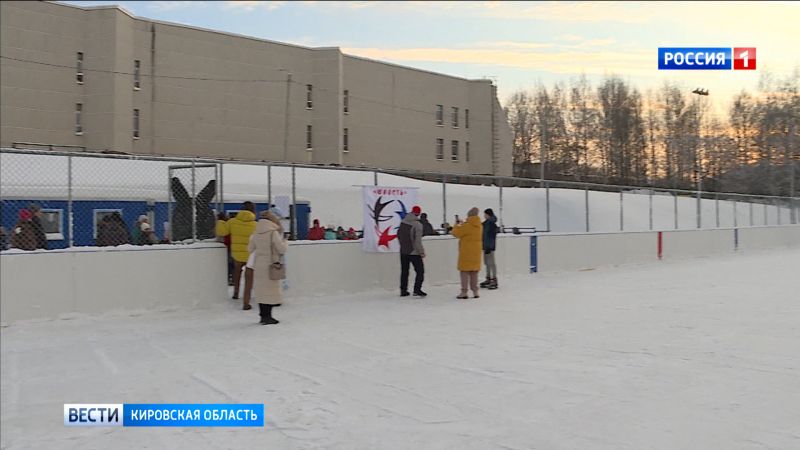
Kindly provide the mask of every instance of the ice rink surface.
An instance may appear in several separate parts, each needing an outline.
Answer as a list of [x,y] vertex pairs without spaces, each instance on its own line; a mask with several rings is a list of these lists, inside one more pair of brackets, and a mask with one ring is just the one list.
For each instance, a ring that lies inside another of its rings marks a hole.
[[[395,297],[394,292],[373,292],[354,296],[293,299],[275,311],[281,325],[258,326],[256,309],[245,313],[238,302],[224,299],[213,309],[126,313],[14,324],[2,329],[2,449],[222,448],[301,449],[798,449],[800,444],[800,250],[776,251],[574,272],[539,274],[504,281],[499,291],[484,291],[480,300],[457,301],[455,287],[430,288],[427,300]],[[267,420],[265,428],[65,428],[62,420],[63,403],[127,403],[264,403]]]

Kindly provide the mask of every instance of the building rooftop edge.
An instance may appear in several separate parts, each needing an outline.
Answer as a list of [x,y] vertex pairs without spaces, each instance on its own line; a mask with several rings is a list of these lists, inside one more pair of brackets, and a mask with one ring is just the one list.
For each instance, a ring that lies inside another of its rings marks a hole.
[[[137,16],[120,5],[113,4],[109,5],[87,6],[74,5],[61,2],[48,0],[43,3],[78,9],[85,11],[101,10],[105,10],[109,9],[118,10],[135,20],[139,20],[162,25],[179,27],[189,29],[208,32],[273,44],[280,45],[307,50],[329,50],[336,49],[341,52],[340,46],[309,47],[297,44],[288,43],[230,32],[190,25],[158,20]],[[472,79],[419,68],[375,59],[350,54],[346,53],[342,53],[343,56],[386,65],[455,79],[463,81],[474,82],[493,82],[488,79]]]

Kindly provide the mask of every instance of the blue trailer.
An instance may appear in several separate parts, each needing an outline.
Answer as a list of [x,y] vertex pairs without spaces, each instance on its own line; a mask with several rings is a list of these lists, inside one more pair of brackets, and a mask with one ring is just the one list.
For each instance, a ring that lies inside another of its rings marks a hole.
[[[30,198],[3,198],[0,202],[0,223],[10,234],[17,222],[20,210],[26,208],[33,202],[41,207],[43,214],[42,220],[50,249],[60,249],[69,247],[71,229],[74,246],[95,246],[97,226],[104,216],[116,212],[121,215],[129,230],[133,228],[139,216],[146,215],[158,238],[163,240],[170,220],[169,203],[149,200],[72,200],[72,227],[70,227],[68,213],[68,200],[54,199],[47,200]],[[311,209],[309,201],[297,201],[296,209],[297,239],[302,240],[307,238]],[[241,202],[226,202],[223,206],[224,211],[228,214],[238,212],[241,208]],[[255,202],[257,214],[270,208],[266,202]],[[212,212],[217,216],[217,211],[215,207]],[[283,211],[287,216],[290,211]]]

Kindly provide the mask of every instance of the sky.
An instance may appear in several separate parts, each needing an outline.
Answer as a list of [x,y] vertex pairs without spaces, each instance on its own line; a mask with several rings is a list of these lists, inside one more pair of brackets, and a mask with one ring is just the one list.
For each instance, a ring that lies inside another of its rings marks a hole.
[[[643,90],[657,87],[669,80],[681,83],[689,92],[698,86],[709,90],[713,107],[725,108],[734,94],[744,89],[756,91],[760,74],[767,71],[783,78],[800,65],[800,2],[499,2],[495,1],[435,2],[220,1],[216,2],[183,1],[113,2],[70,1],[66,3],[88,6],[118,4],[137,16],[218,30],[312,47],[340,47],[344,53],[376,59],[468,78],[491,77],[497,81],[500,99],[504,102],[514,91],[533,88],[539,81],[548,85],[585,74],[596,84],[607,74],[621,76]],[[657,47],[711,47],[757,47],[757,71],[657,71]]]

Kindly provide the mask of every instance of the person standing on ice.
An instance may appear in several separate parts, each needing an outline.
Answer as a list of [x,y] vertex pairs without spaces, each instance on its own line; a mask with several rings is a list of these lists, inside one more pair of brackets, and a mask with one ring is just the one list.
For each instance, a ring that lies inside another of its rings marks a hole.
[[459,247],[458,270],[460,271],[461,287],[461,291],[457,298],[460,299],[468,299],[468,289],[472,289],[474,298],[479,298],[478,275],[481,265],[481,259],[483,235],[483,229],[479,216],[479,209],[475,207],[469,210],[466,222],[457,221],[456,225],[452,232],[453,236],[459,239]]
[[325,239],[325,229],[320,226],[319,219],[313,219],[313,226],[308,232],[308,240],[316,241]]
[[[233,281],[234,288],[233,299],[239,298],[242,271],[246,264],[249,256],[248,245],[251,236],[256,228],[255,206],[251,201],[247,201],[242,204],[242,208],[235,217],[227,221],[223,221],[219,220],[216,225],[216,234],[221,237],[231,235],[231,254],[234,260]],[[250,304],[250,299],[253,280],[253,273],[252,269],[245,269],[245,283],[243,301],[243,310],[249,310],[252,308]]]
[[261,214],[254,233],[249,241],[248,250],[255,255],[254,264],[254,282],[253,297],[258,303],[262,325],[276,324],[280,322],[272,317],[272,308],[282,304],[282,280],[273,280],[270,275],[270,267],[275,263],[279,263],[288,250],[288,243],[284,238],[283,229],[278,215],[270,211],[265,211]]
[[483,244],[484,260],[486,268],[486,280],[480,284],[480,287],[493,290],[498,288],[496,260],[495,262],[496,238],[498,233],[497,218],[491,208],[484,210],[485,220],[483,223]]
[[37,240],[35,228],[32,222],[33,214],[27,209],[21,209],[18,214],[19,220],[12,230],[11,241],[11,247],[17,249],[31,251],[37,249]]
[[397,238],[400,245],[401,267],[401,274],[400,285],[401,297],[409,296],[408,288],[409,266],[413,265],[416,274],[413,295],[419,297],[426,297],[427,295],[422,289],[422,285],[424,281],[424,262],[425,252],[422,241],[423,233],[423,226],[419,219],[422,212],[420,206],[414,206],[410,214],[406,214],[402,221],[397,233]]
[[435,236],[439,234],[434,230],[432,225],[429,221],[426,213],[422,213],[420,216],[420,221],[422,225],[423,229],[423,236]]
[[43,215],[40,205],[35,203],[31,203],[28,208],[28,209],[32,214],[31,222],[35,231],[36,239],[36,249],[48,249],[48,243],[44,227],[41,220]]

